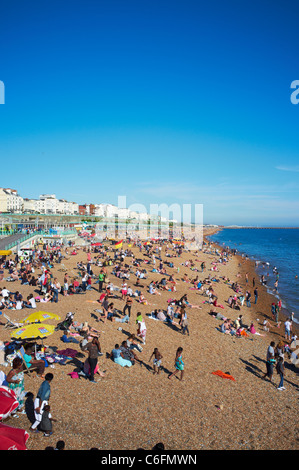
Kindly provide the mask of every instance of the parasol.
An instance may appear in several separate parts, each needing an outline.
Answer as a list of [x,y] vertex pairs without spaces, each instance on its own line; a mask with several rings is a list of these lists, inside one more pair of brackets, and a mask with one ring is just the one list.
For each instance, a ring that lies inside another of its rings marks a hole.
[[0,422],[0,450],[27,450],[26,443],[29,437],[29,435],[26,430],[11,427],[4,424]]
[[15,330],[11,333],[11,337],[15,339],[42,339],[51,335],[55,330],[55,326],[51,325],[43,324],[29,324]]
[[54,319],[59,321],[61,318],[56,314],[48,312],[39,311],[31,314],[20,323],[22,323],[26,324],[33,323],[41,323],[42,321]]
[[[6,419],[19,405],[19,403],[16,398],[15,392],[9,388],[5,386],[1,386],[0,389],[0,420]],[[0,440],[1,442],[1,437]]]

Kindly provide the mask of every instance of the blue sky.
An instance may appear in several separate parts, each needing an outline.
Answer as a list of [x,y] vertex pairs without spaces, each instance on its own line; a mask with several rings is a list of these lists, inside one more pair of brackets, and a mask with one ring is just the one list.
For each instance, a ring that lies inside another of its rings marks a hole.
[[0,79],[5,84],[5,104],[0,106],[0,155],[3,169],[0,186],[16,188],[23,197],[38,198],[41,193],[55,193],[57,197],[82,203],[118,202],[118,195],[126,195],[128,206],[137,202],[149,209],[150,204],[203,204],[204,223],[276,226],[299,226],[299,105],[291,104],[291,82],[299,79],[298,54],[298,29],[299,3],[295,0],[210,1],[120,0],[25,1],[18,0],[1,4],[0,29],[1,48]]

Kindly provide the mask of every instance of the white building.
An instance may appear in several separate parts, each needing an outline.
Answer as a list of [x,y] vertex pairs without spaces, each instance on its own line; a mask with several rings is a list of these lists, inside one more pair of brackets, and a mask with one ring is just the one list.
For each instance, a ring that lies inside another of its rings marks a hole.
[[44,194],[39,196],[39,200],[37,200],[36,205],[36,211],[42,214],[56,214],[58,208],[59,202],[55,195],[55,194],[50,195],[48,194]]
[[23,199],[20,195],[19,197],[17,190],[16,190],[9,188],[0,188],[0,211],[3,212],[7,212],[11,213],[14,212],[21,213],[23,210]]
[[35,213],[37,210],[37,201],[39,200],[33,199],[24,198],[23,203],[23,212],[26,213]]
[[39,196],[39,200],[35,200],[35,211],[44,214],[67,214],[74,215],[79,213],[79,205],[74,202],[69,202],[64,199],[57,199],[55,194],[44,194]]

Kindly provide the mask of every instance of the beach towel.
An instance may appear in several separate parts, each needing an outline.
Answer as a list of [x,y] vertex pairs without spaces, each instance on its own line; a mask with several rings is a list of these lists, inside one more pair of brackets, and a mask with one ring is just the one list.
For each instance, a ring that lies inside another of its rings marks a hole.
[[77,351],[73,349],[67,348],[68,349],[57,351],[56,350],[56,354],[63,356],[72,357],[70,358],[76,357],[78,353]]
[[218,371],[212,372],[213,375],[216,375],[222,378],[231,379],[229,380],[235,381],[235,378],[228,373],[224,373],[220,370],[216,370]]
[[240,333],[241,336],[244,336],[249,337],[249,336],[246,332],[245,330],[241,330]]

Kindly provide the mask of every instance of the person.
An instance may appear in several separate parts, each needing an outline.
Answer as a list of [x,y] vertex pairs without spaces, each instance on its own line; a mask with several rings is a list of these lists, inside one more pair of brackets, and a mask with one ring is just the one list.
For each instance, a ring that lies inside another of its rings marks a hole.
[[276,367],[277,372],[280,376],[280,380],[277,390],[285,390],[285,387],[283,386],[284,380],[284,370],[285,370],[284,366],[284,362],[283,355],[280,355],[277,362]]
[[69,275],[65,274],[64,279],[64,287],[63,292],[64,296],[70,295],[69,294],[69,283],[68,276]]
[[44,408],[44,406],[49,404],[49,401],[51,393],[51,388],[50,384],[54,377],[52,373],[47,373],[44,380],[39,389],[36,397],[34,401],[34,406],[35,422],[30,426],[30,431],[34,432],[38,432],[38,427],[41,421]]
[[265,379],[267,375],[268,379],[269,377],[270,382],[272,381],[274,364],[275,364],[275,342],[273,341],[272,340],[267,350],[266,361],[266,366],[267,370],[263,377],[261,378]]
[[128,315],[130,319],[131,312],[131,309],[133,301],[131,297],[128,294],[126,298],[126,303],[123,310],[123,315],[125,315],[127,310],[128,310]]
[[179,347],[176,352],[175,361],[175,371],[171,374],[170,374],[168,378],[170,379],[180,371],[181,375],[180,380],[183,380],[184,370],[184,363],[182,359],[182,355],[183,349],[182,347]]
[[128,348],[133,349],[135,348],[136,349],[140,352],[142,352],[143,349],[140,344],[136,342],[136,338],[134,334],[130,334],[126,341]]
[[160,442],[159,442],[157,443],[156,443],[152,449],[152,451],[160,452],[165,450],[165,446],[164,443]]
[[32,368],[37,370],[37,375],[43,378],[44,377],[45,363],[42,359],[38,360],[34,359],[33,354],[33,350],[31,345],[29,345],[25,347],[25,352],[23,356],[23,358],[28,368]]
[[284,324],[285,326],[285,339],[288,341],[290,341],[291,335],[292,324],[290,320],[291,319],[287,319]]
[[[87,358],[84,363],[83,366],[83,375],[81,371],[81,375],[89,376],[90,374],[90,366]],[[94,375],[98,374],[102,378],[106,376],[106,371],[103,371],[103,372],[99,369],[99,365],[97,363],[94,371]]]
[[279,358],[279,356],[285,357],[284,356],[285,348],[284,343],[281,339],[276,346],[275,351],[275,357],[278,358]]
[[26,308],[36,308],[36,302],[34,296],[33,298],[33,294],[29,294],[31,295],[27,296],[27,301],[23,301],[23,307]]
[[58,442],[57,440],[56,446],[54,450],[65,450],[65,441],[61,440],[59,440]]
[[53,418],[50,412],[50,405],[45,405],[43,409],[41,420],[39,427],[40,430],[44,432],[44,436],[47,437],[48,437],[53,434],[52,427],[52,422],[57,420]]
[[122,300],[124,300],[127,295],[127,284],[124,280],[121,287],[121,292]]
[[181,327],[181,332],[184,336],[187,330],[188,336],[190,336],[189,328],[188,327],[188,323],[187,314],[184,308],[181,308],[180,322],[179,323]]
[[152,353],[149,359],[149,363],[154,355],[153,364],[153,369],[154,369],[153,373],[155,376],[156,372],[158,375],[160,371],[161,362],[163,357],[161,353],[159,351],[157,347],[156,347]]
[[113,350],[111,352],[109,356],[113,361],[123,367],[130,367],[132,366],[132,362],[129,360],[124,358],[124,356],[118,344],[115,344],[115,346]]
[[106,324],[107,319],[112,320],[112,319],[114,312],[114,303],[109,303],[107,306],[105,303],[105,307],[103,306],[104,325],[105,324]]
[[245,296],[247,307],[251,307],[251,292],[249,291],[247,291],[245,295]]
[[270,328],[274,325],[270,325],[272,324],[265,318],[263,322],[263,327],[264,331],[265,331],[269,332]]
[[100,344],[97,337],[93,337],[91,342],[88,343],[84,346],[82,348],[83,351],[87,350],[89,354],[88,359],[89,364],[90,368],[90,374],[89,378],[90,382],[95,383],[97,382],[94,379],[94,374],[97,363],[97,358],[98,360],[99,352],[102,356]]
[[141,366],[141,362],[134,351],[134,350],[129,347],[126,340],[124,340],[121,344],[120,349],[123,354],[124,359],[130,360],[133,366],[135,363],[135,361],[139,361]]
[[19,411],[24,414],[26,412],[23,410],[24,404],[25,391],[24,384],[24,372],[22,359],[18,356],[13,359],[12,365],[12,369],[8,373],[6,377],[6,382],[8,383],[8,387],[16,393],[16,398],[19,403],[16,411],[12,415],[12,416],[16,415],[16,412]]
[[103,286],[105,275],[103,270],[101,270],[99,274],[98,281],[99,279],[99,292],[102,292]]
[[139,313],[136,320],[137,325],[137,337],[139,337],[142,339],[144,346],[146,343],[146,333],[147,331],[145,323],[140,313]]
[[48,373],[45,375],[45,379],[40,386],[38,391],[37,396],[40,400],[40,402],[45,401],[49,401],[51,393],[51,383],[54,378],[54,376],[52,373]]
[[66,329],[63,335],[62,334],[61,340],[65,343],[72,343],[70,342],[78,344],[81,342],[79,341],[75,338],[71,337],[68,336],[68,332]]

